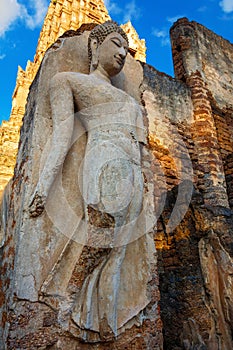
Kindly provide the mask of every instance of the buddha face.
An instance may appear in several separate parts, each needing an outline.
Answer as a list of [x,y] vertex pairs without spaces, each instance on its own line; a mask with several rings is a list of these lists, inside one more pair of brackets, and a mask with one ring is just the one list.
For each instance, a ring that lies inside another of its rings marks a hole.
[[109,77],[113,77],[121,71],[124,65],[128,50],[128,45],[126,41],[120,34],[116,32],[111,32],[113,33],[108,34],[101,45],[97,46],[96,43],[96,60],[98,61],[97,65],[97,69],[103,70],[107,73]]

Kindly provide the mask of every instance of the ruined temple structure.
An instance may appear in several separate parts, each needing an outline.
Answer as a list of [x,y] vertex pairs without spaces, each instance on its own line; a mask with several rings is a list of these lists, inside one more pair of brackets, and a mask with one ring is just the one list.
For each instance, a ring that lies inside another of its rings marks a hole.
[[[100,330],[87,335],[84,326],[77,327],[82,311],[71,320],[71,306],[80,290],[84,291],[88,277],[95,283],[94,272],[99,270],[109,253],[108,248],[98,249],[94,245],[80,248],[82,228],[70,236],[67,224],[73,214],[81,211],[80,194],[76,193],[75,171],[85,144],[85,132],[78,134],[81,125],[73,127],[77,134],[63,167],[63,172],[55,184],[54,196],[57,192],[61,199],[53,198],[45,213],[36,217],[31,217],[29,211],[30,201],[45,162],[52,130],[51,111],[48,100],[48,82],[58,72],[67,71],[67,65],[70,71],[87,72],[88,63],[86,44],[90,26],[86,26],[75,32],[71,32],[56,41],[46,53],[31,87],[21,133],[18,155],[13,178],[5,190],[1,207],[0,292],[0,348],[6,350],[20,349],[61,350],[142,350],[233,350],[233,212],[233,105],[232,101],[233,61],[233,44],[195,22],[182,17],[173,25],[170,32],[175,78],[171,77],[142,62],[135,61],[133,48],[127,58],[122,76],[113,81],[116,87],[122,89],[142,107],[147,140],[142,142],[142,160],[141,167],[144,177],[144,196],[150,204],[145,213],[146,220],[156,215],[158,221],[149,227],[147,241],[143,235],[127,250],[123,277],[140,276],[142,282],[141,290],[147,292],[140,294],[140,284],[136,284],[141,298],[129,299],[125,288],[121,290],[121,299],[136,307],[139,300],[145,307],[139,317],[133,317],[114,339],[103,315]],[[94,233],[103,232],[105,227],[112,227],[111,215],[99,217],[97,212],[88,208],[88,219]],[[50,4],[51,9],[59,9],[60,0]],[[18,123],[11,116],[12,127]],[[78,53],[80,60],[72,60]],[[145,228],[143,219],[140,224]]]
[[[37,72],[46,51],[63,33],[69,30],[77,30],[83,23],[102,23],[110,18],[103,0],[92,1],[88,0],[51,0],[40,35],[36,52],[33,62],[28,61],[25,71],[19,66],[15,89],[13,95],[11,115],[9,121],[4,121],[0,127],[0,197],[4,188],[9,180],[13,175],[18,146],[20,129],[25,111],[26,100],[29,92],[29,88]],[[130,21],[122,26],[129,37],[130,50],[132,55],[137,59],[145,62],[146,50],[144,39],[140,40]]]

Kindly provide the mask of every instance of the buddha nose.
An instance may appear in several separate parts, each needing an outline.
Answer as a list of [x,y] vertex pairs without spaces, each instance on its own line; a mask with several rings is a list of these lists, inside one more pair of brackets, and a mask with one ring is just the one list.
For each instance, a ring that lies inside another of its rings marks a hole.
[[123,60],[126,56],[126,52],[124,47],[121,47],[119,53],[120,56]]

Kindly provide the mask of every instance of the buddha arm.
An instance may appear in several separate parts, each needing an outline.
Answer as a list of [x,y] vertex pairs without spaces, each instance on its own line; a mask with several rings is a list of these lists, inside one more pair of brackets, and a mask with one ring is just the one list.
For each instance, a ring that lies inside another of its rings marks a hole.
[[66,156],[71,145],[74,122],[74,110],[73,93],[68,78],[68,73],[58,73],[53,78],[51,82],[49,91],[53,123],[53,129],[51,145],[43,170],[41,174],[30,204],[30,210],[31,216],[39,216],[43,210],[52,184],[55,178],[64,162]]

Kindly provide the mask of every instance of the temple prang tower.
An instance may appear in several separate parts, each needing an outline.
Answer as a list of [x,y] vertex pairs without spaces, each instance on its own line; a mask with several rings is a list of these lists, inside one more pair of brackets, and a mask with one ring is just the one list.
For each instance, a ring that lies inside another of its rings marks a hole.
[[[46,51],[63,33],[69,30],[77,30],[83,23],[102,23],[110,19],[109,15],[103,0],[51,0],[40,34],[36,51],[33,62],[28,61],[25,71],[19,66],[15,87],[12,98],[12,108],[9,121],[4,121],[0,128],[0,197],[7,183],[13,175],[17,154],[20,128],[22,124],[22,119],[24,115],[26,102],[30,86],[37,72]],[[145,61],[145,53],[146,51],[145,40],[141,40],[130,22],[122,25],[129,38],[130,50],[132,56],[141,61]]]

